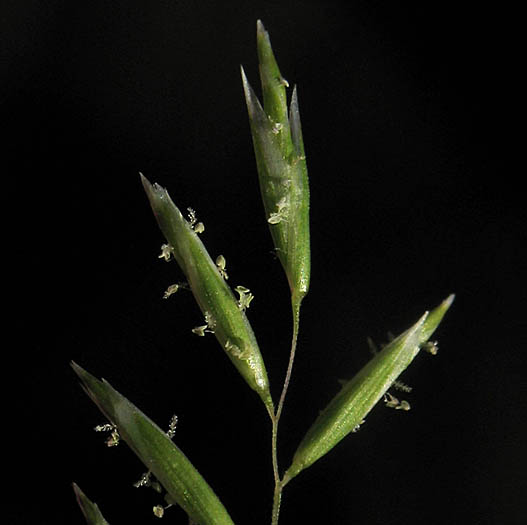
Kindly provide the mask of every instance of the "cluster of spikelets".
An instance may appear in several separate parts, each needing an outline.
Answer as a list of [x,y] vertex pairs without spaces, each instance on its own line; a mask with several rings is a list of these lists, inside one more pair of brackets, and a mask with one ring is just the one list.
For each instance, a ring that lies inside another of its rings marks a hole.
[[[296,88],[294,88],[288,110],[286,95],[288,84],[279,71],[267,33],[262,24],[257,22],[257,42],[263,97],[263,107],[248,82],[242,68],[242,79],[248,111],[265,214],[277,253],[289,283],[295,331],[297,331],[301,301],[308,292],[310,275],[309,190],[305,155],[300,123]],[[213,261],[199,236],[204,228],[191,209],[187,220],[162,187],[140,176],[155,216],[166,241],[159,257],[176,260],[187,282],[171,286],[164,295],[168,297],[182,286],[190,289],[205,319],[205,324],[194,329],[197,336],[212,332],[227,356],[249,386],[258,394],[271,418],[276,423],[279,413],[271,396],[266,368],[254,333],[245,312],[252,298],[249,289],[236,286],[237,298],[229,285],[225,259],[221,255]],[[88,394],[110,422],[96,429],[110,433],[106,444],[113,447],[122,439],[146,466],[147,471],[136,486],[151,486],[164,494],[168,506],[176,504],[183,508],[192,523],[203,525],[232,525],[233,521],[213,490],[172,439],[177,418],[172,420],[168,432],[161,429],[106,381],[97,379],[73,362],[73,367]],[[276,479],[279,489],[328,452],[347,435],[356,431],[374,406],[382,399],[393,408],[407,410],[410,406],[388,392],[393,385],[405,391],[405,385],[397,379],[423,347],[434,354],[436,347],[429,339],[454,299],[450,296],[431,312],[427,312],[411,327],[386,345],[350,380],[344,383],[342,389],[319,415],[302,440],[282,478]],[[89,524],[107,524],[99,509],[74,485],[78,501]],[[155,516],[162,516],[165,506],[154,507]],[[273,514],[273,524],[278,521],[278,509]]]

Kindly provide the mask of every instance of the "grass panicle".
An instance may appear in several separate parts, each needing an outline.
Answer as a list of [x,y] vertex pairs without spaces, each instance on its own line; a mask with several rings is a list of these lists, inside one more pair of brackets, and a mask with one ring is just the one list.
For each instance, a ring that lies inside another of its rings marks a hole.
[[[289,360],[279,400],[275,408],[271,395],[268,376],[256,338],[245,312],[253,298],[249,289],[239,285],[230,289],[225,259],[221,254],[212,259],[200,238],[204,226],[190,208],[187,220],[162,186],[151,183],[141,174],[141,180],[157,222],[167,243],[162,246],[161,258],[177,262],[188,282],[170,286],[165,293],[165,299],[182,287],[191,290],[204,318],[204,322],[192,330],[198,337],[212,332],[245,381],[262,398],[271,420],[271,463],[274,483],[270,525],[278,525],[283,489],[299,473],[323,457],[347,436],[357,430],[374,407],[383,399],[388,407],[409,411],[410,404],[388,392],[391,387],[407,392],[411,389],[398,379],[422,349],[433,355],[437,353],[437,342],[429,340],[454,300],[453,294],[431,311],[426,313],[412,326],[379,350],[370,342],[374,355],[351,380],[343,382],[342,388],[315,420],[302,439],[282,477],[278,459],[278,427],[292,373],[299,332],[300,306],[309,289],[310,277],[309,184],[296,85],[292,91],[289,107],[287,101],[288,82],[283,78],[274,55],[269,35],[258,19],[256,37],[263,106],[249,83],[242,66],[241,73],[264,211],[276,252],[288,280],[293,314],[293,325]],[[213,490],[172,439],[177,421],[174,415],[166,433],[107,382],[96,378],[76,364],[71,364],[87,393],[108,419],[108,424],[98,426],[95,430],[110,431],[107,446],[114,446],[122,439],[148,468],[136,486],[149,485],[161,492],[166,491],[165,500],[169,506],[176,503],[188,514],[189,522],[196,525],[234,525],[231,517]],[[108,525],[95,503],[91,502],[75,484],[76,497],[89,525]],[[154,516],[162,517],[166,507],[155,505]],[[204,362],[203,375],[209,373]],[[230,468],[228,458],[224,464]]]

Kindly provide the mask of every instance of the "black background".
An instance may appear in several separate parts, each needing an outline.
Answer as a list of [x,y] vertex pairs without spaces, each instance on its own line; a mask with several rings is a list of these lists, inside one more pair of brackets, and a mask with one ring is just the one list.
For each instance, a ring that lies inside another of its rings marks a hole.
[[[512,161],[519,142],[513,128],[518,113],[516,87],[520,64],[515,56],[517,13],[450,2],[215,2],[184,1],[5,2],[2,8],[2,122],[6,132],[3,191],[6,300],[4,380],[17,379],[4,396],[8,455],[18,461],[9,483],[13,497],[5,504],[9,523],[83,523],[70,487],[74,480],[100,506],[110,524],[157,522],[150,508],[161,500],[153,493],[131,487],[144,470],[125,445],[110,450],[91,428],[104,420],[80,388],[68,362],[72,359],[99,377],[104,377],[164,428],[174,412],[180,418],[175,440],[212,486],[237,524],[269,524],[272,482],[269,454],[270,426],[260,400],[244,384],[211,337],[200,339],[189,332],[203,320],[189,293],[162,300],[163,289],[182,278],[177,266],[157,259],[162,239],[140,184],[138,171],[167,187],[179,208],[194,207],[207,228],[202,237],[212,255],[225,254],[231,285],[247,285],[256,296],[248,313],[264,356],[277,399],[289,352],[290,320],[287,284],[273,251],[260,199],[238,65],[243,64],[253,86],[258,90],[254,23],[260,17],[269,31],[281,71],[298,90],[311,187],[312,287],[303,307],[297,361],[280,429],[280,465],[285,468],[305,430],[339,387],[337,379],[349,377],[368,359],[367,335],[382,343],[388,331],[400,332],[453,291],[458,297],[437,333],[440,344],[439,356],[420,355],[403,378],[413,386],[408,414],[376,406],[363,427],[291,483],[284,492],[281,523],[523,523],[525,491],[524,290],[519,281],[525,238],[519,181],[524,168]],[[187,523],[181,509],[169,509],[165,522]]]

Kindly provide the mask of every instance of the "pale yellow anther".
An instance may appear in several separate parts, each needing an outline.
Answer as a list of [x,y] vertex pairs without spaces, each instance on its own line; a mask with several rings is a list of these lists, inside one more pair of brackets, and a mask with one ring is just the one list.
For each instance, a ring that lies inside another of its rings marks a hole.
[[173,254],[173,248],[169,245],[164,243],[161,247],[161,253],[158,257],[158,258],[162,258],[166,261],[169,261],[170,259]]

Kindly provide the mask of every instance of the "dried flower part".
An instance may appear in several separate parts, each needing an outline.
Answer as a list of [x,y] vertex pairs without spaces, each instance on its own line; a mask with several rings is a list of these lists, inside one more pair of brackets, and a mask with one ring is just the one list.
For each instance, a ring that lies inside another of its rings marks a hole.
[[171,284],[164,293],[163,296],[164,299],[168,299],[168,298],[179,290],[180,286],[179,284]]
[[98,425],[93,429],[97,432],[108,432],[109,435],[105,442],[108,447],[113,447],[117,446],[120,442],[120,436],[117,427],[112,424],[109,423],[105,424]]
[[[220,259],[220,267],[212,260],[195,230],[195,215],[192,209],[190,216],[190,222],[185,219],[164,188],[156,184],[152,185],[145,177],[141,175],[142,181],[157,221],[171,249],[171,253],[181,268],[186,277],[191,290],[206,320],[206,325],[194,328],[193,332],[200,336],[212,331],[230,359],[246,381],[261,397],[269,411],[273,411],[273,406],[266,369],[253,331],[245,314],[245,308],[249,305],[246,299],[242,309],[225,280],[221,265],[225,261]],[[228,344],[235,344],[240,350],[240,355],[229,351]]]
[[296,86],[293,90],[289,112],[287,106],[286,93],[287,81],[282,77],[274,56],[268,33],[259,20],[257,26],[257,43],[260,74],[264,104],[263,108],[248,81],[242,68],[242,79],[248,111],[263,203],[276,251],[289,281],[295,312],[297,312],[301,301],[308,291],[310,278],[309,192],[308,176],[299,115]]
[[400,400],[388,392],[387,391],[384,395],[385,406],[389,408],[393,408],[397,410],[409,411],[411,407],[408,401],[404,400]]
[[218,270],[222,276],[225,280],[228,280],[228,274],[226,270],[226,261],[224,256],[223,255],[219,255],[216,259],[216,265],[218,268]]
[[136,488],[148,487],[152,488],[155,492],[160,493],[163,491],[161,484],[156,480],[152,478],[152,471],[148,471],[143,473],[140,479],[132,485]]
[[[328,452],[351,432],[355,431],[367,415],[417,355],[421,347],[435,330],[454,299],[453,294],[430,313],[426,312],[416,324],[389,343],[368,362],[352,379],[348,381],[319,416],[304,437],[295,454],[291,465],[285,475],[285,480],[288,481]],[[386,405],[401,410],[409,410],[409,403],[400,401],[389,394],[386,398]]]
[[176,429],[178,421],[178,417],[177,415],[173,415],[170,420],[169,424],[169,428],[167,432],[167,436],[172,440],[175,435]]
[[183,508],[191,520],[204,525],[234,525],[226,510],[211,488],[182,452],[166,433],[129,401],[104,380],[99,380],[72,362],[72,367],[81,380],[86,391],[103,413],[118,430],[122,438],[139,458],[167,492],[167,500],[173,501]]
[[88,499],[82,490],[73,482],[73,487],[77,501],[80,507],[88,525],[109,525],[103,516],[99,509],[97,504]]
[[245,311],[249,307],[251,302],[254,298],[254,296],[249,289],[243,286],[239,285],[235,287],[235,290],[239,295],[238,305],[241,310]]

